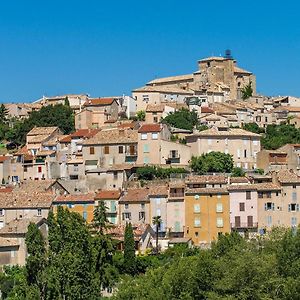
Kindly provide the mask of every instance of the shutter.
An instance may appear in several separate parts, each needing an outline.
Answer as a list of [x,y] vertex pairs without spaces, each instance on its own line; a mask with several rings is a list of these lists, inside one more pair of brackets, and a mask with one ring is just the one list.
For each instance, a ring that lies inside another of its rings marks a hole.
[[267,210],[267,203],[264,204],[265,210],[266,212]]
[[291,211],[291,205],[289,203],[288,207],[288,211]]
[[275,209],[275,205],[276,204],[272,203],[272,208],[273,212]]
[[296,211],[299,211],[299,204],[296,204]]

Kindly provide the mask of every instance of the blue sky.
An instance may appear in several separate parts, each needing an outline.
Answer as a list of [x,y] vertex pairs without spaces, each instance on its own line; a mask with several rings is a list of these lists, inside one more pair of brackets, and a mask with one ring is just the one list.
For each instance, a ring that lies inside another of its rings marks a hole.
[[43,95],[55,95],[67,93],[88,93],[94,96],[103,96],[127,94],[133,89],[156,77],[184,74],[197,70],[197,60],[207,56],[223,54],[225,49],[230,48],[234,57],[238,60],[240,66],[257,74],[257,92],[272,95],[291,95],[300,96],[300,23],[298,13],[300,6],[296,1],[245,1],[208,1],[194,0],[186,1],[174,0],[130,1],[56,0],[40,1],[28,0],[16,0],[14,1],[0,1],[0,101],[32,101]]

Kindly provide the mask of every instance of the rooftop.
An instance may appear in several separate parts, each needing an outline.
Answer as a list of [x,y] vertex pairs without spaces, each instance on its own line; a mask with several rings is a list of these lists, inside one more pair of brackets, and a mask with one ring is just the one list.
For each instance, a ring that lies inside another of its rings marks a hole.
[[193,74],[188,74],[184,75],[180,75],[167,77],[159,78],[153,80],[148,82],[147,85],[151,85],[165,83],[180,81],[193,80]]
[[162,130],[162,126],[159,124],[145,124],[141,126],[138,131],[140,133],[156,132],[160,132]]
[[95,199],[99,199],[103,200],[110,199],[116,199],[116,200],[120,198],[121,194],[122,193],[118,190],[102,190],[100,191],[96,194]]
[[13,234],[26,234],[28,229],[29,224],[32,223],[39,224],[46,221],[46,219],[41,217],[36,217],[28,219],[28,218],[17,219],[10,222],[7,225],[0,229],[0,235]]
[[121,203],[130,202],[145,202],[149,201],[148,197],[149,193],[149,189],[147,188],[136,188],[138,189],[133,188],[131,189],[127,189],[129,190],[125,191],[123,196],[121,197],[119,202]]
[[224,184],[228,182],[227,177],[224,175],[191,175],[186,179],[186,183],[189,184],[196,183],[194,184],[201,183],[205,183],[220,184]]
[[243,130],[245,129],[235,128],[229,128],[225,130],[219,130],[218,128],[214,127],[194,134],[190,136],[232,136],[237,136],[244,137],[242,136],[249,137],[261,137],[261,135],[259,134],[253,133],[249,131]]
[[53,203],[68,203],[73,202],[71,203],[77,202],[81,203],[82,202],[94,202],[94,193],[90,193],[86,194],[76,194],[70,195],[72,194],[57,196]]
[[45,135],[48,136],[54,132],[59,128],[57,127],[34,127],[33,129],[28,132],[27,136],[41,135]]
[[115,98],[111,97],[107,97],[103,98],[91,98],[87,100],[84,104],[84,106],[104,106],[111,105],[115,100]]

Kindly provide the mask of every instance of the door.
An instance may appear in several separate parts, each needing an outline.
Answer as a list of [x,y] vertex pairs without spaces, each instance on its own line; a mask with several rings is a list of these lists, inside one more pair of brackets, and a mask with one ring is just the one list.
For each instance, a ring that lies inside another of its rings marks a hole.
[[253,216],[248,216],[247,219],[248,227],[253,227]]
[[235,219],[235,226],[233,227],[239,228],[241,226],[240,217],[241,216],[236,216]]

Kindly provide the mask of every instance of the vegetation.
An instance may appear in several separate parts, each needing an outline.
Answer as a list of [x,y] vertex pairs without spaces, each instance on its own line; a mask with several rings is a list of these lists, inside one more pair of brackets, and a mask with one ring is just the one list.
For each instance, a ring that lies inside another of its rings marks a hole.
[[130,277],[120,283],[115,299],[212,299],[272,299],[276,300],[283,299],[299,299],[300,293],[298,286],[300,279],[300,235],[299,230],[295,235],[290,231],[277,230],[265,238],[247,241],[242,238],[236,233],[222,235],[216,243],[214,243],[211,250],[200,250],[190,256],[174,257],[172,261],[155,269],[149,269],[144,276]]
[[[1,114],[2,106],[0,108],[0,140],[8,140],[20,145],[24,144],[26,140],[26,134],[35,126],[58,126],[62,130],[64,134],[68,134],[75,130],[74,116],[72,110],[69,105],[58,104],[56,105],[51,105],[42,107],[39,111],[34,111],[30,114],[29,118],[22,120],[15,120],[13,119],[8,121],[6,117],[1,118]],[[4,114],[4,116],[8,113]]]
[[232,177],[244,177],[245,175],[245,173],[243,169],[239,167],[234,167],[231,174]]
[[145,121],[146,113],[144,110],[141,110],[137,112],[136,115],[138,121]]
[[136,174],[137,174],[139,180],[146,180],[161,179],[165,179],[170,178],[171,173],[172,174],[180,174],[185,173],[188,171],[186,169],[182,168],[174,168],[172,167],[168,168],[164,168],[156,166],[143,166],[145,167],[141,167],[137,168]]
[[259,127],[257,123],[247,123],[245,124],[244,124],[242,128],[245,130],[255,133],[260,134],[265,132],[265,129],[260,127]]
[[124,245],[124,265],[126,273],[129,274],[134,275],[136,272],[136,265],[135,248],[135,244],[133,230],[131,223],[127,223],[125,228]]
[[199,173],[197,174],[214,173],[212,172],[219,173],[231,173],[233,169],[233,159],[231,155],[220,152],[216,152],[214,151],[197,157],[193,156],[191,160],[190,166],[193,171]]
[[190,111],[187,109],[183,108],[173,113],[171,113],[162,120],[162,122],[167,124],[173,127],[183,129],[189,130],[193,130],[194,127],[199,124],[197,113],[194,111]]
[[250,81],[249,84],[244,87],[241,92],[242,92],[242,99],[245,100],[249,98],[253,95],[253,91],[252,84]]

